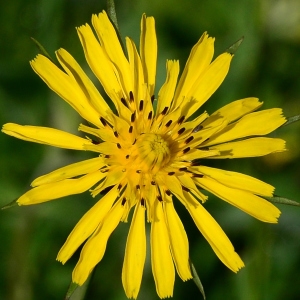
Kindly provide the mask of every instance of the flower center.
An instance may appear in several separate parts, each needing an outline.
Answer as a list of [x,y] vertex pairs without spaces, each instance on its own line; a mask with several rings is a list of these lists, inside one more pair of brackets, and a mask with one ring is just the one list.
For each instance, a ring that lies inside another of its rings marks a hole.
[[169,143],[160,135],[152,133],[148,133],[140,135],[135,144],[136,148],[135,154],[137,155],[138,164],[141,168],[141,170],[146,172],[150,171],[154,173],[158,172],[161,168],[167,165],[170,159],[170,154]]

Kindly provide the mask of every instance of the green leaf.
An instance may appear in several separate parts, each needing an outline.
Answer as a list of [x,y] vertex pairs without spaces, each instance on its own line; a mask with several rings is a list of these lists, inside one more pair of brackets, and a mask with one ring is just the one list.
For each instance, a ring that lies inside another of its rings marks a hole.
[[300,206],[300,203],[296,201],[288,199],[283,197],[277,196],[276,195],[273,197],[266,197],[264,198],[270,202],[280,204],[282,204],[296,206]]
[[7,204],[2,207],[1,206],[1,210],[7,209],[13,207],[13,206],[17,206],[18,205],[17,200],[19,199],[16,199],[11,202]]
[[225,51],[226,52],[230,54],[234,54],[237,50],[243,41],[244,39],[244,37],[242,37],[238,40]]
[[294,116],[287,118],[287,120],[281,127],[292,124],[293,123],[300,120],[300,115],[295,115],[297,116]]
[[31,38],[31,39],[35,44],[39,50],[41,54],[42,54],[48,58],[54,63],[55,63],[51,56],[49,54],[46,50],[42,45],[42,44],[37,41],[37,40],[32,37]]
[[194,266],[191,260],[189,260],[190,267],[192,272],[193,280],[196,285],[200,291],[202,295],[204,300],[206,300],[206,298],[203,286],[200,279]]
[[85,297],[87,290],[89,286],[90,281],[94,272],[94,270],[91,275],[88,278],[85,283],[81,286],[73,282],[70,283],[69,287],[64,300],[83,300]]

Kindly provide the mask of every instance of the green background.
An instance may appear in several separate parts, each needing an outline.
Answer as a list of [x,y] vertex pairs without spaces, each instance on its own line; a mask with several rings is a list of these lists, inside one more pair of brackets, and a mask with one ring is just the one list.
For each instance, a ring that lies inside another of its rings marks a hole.
[[[245,0],[157,1],[135,0],[127,1],[115,0],[122,35],[131,36],[138,44],[141,14],[153,15],[156,20],[159,52],[157,82],[157,92],[165,78],[165,59],[179,59],[182,70],[190,50],[205,30],[215,38],[216,55],[221,53],[243,35],[245,39],[234,57],[229,74],[223,84],[204,107],[209,113],[234,100],[254,95],[264,101],[264,108],[282,107],[286,116],[300,114],[300,2],[296,0],[273,0],[257,1]],[[43,44],[51,55],[60,47],[67,49],[80,63],[88,74],[92,75],[86,64],[75,28],[91,20],[91,13],[97,13],[106,8],[105,1],[81,0],[13,0],[0,3],[0,123],[14,122],[20,124],[49,126],[75,133],[81,120],[71,108],[48,88],[31,69],[28,62],[39,52],[29,37],[34,37]],[[211,195],[205,206],[226,232],[247,266],[235,275],[220,262],[182,207],[176,206],[188,233],[190,244],[190,256],[197,269],[209,300],[224,299],[257,300],[300,299],[300,208],[279,205],[283,213],[277,225],[265,224],[256,220]],[[64,266],[55,261],[56,255],[75,223],[96,201],[86,193],[31,207],[14,207],[0,212],[0,299],[10,300],[63,299],[71,279],[71,273],[79,256],[79,252]],[[5,205],[29,189],[30,182],[38,176],[62,166],[90,157],[90,153],[82,153],[54,148],[18,140],[0,133],[0,205]],[[300,123],[295,123],[276,131],[273,135],[287,140],[288,152],[259,158],[206,162],[210,165],[249,174],[276,186],[276,194],[299,201],[300,190],[299,167]],[[122,223],[112,235],[103,260],[99,265],[91,282],[86,299],[126,299],[121,282],[121,270],[129,223]],[[149,247],[139,299],[157,299],[150,263],[150,252]],[[193,281],[183,283],[177,275],[174,290],[174,299],[202,299]]]

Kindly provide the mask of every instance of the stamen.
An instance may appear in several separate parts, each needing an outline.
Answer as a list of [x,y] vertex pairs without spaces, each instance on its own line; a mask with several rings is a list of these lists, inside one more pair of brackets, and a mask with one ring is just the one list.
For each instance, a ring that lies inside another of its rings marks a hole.
[[110,158],[110,155],[106,155],[103,157],[107,158]]
[[121,190],[122,186],[122,184],[119,184],[117,189],[120,190]]
[[125,99],[125,98],[122,97],[121,100],[122,104],[128,108],[128,105]]
[[187,187],[182,186],[182,189],[187,192],[190,192],[190,189],[186,188]]
[[121,145],[118,143],[117,142],[117,146],[120,150],[121,149]]
[[126,159],[129,159],[130,156],[128,155],[126,155]]
[[190,136],[189,138],[185,140],[185,144],[187,144],[193,140],[194,138],[194,136]]
[[161,196],[159,195],[158,194],[157,198],[161,203],[163,201]]
[[139,107],[139,111],[142,111],[143,109],[144,101],[142,100],[140,100]]
[[161,113],[162,115],[166,115],[167,112],[169,107],[165,107]]
[[151,185],[156,185],[155,181],[151,181]]
[[136,189],[139,190],[140,189],[140,185],[136,185]]
[[119,136],[117,131],[114,131],[115,138],[116,136],[118,139],[118,135]]
[[129,94],[130,102],[133,102],[134,100],[134,96],[132,91],[130,91]]
[[131,119],[132,124],[135,120],[136,118],[136,112],[134,112],[133,114],[132,112]]
[[151,99],[152,105],[155,99],[155,95],[153,95],[152,94]]
[[132,145],[134,145],[136,143],[136,139],[135,139]]
[[170,120],[164,125],[167,127],[168,127],[172,124],[172,120]]
[[133,131],[133,126],[130,126],[129,129],[129,133],[132,133]]
[[141,170],[137,170],[136,173],[140,174],[142,171]]
[[151,120],[152,118],[152,113],[154,112],[150,111],[148,115],[148,120]]
[[168,175],[171,176],[175,174],[175,172],[168,172]]
[[144,208],[145,205],[145,201],[144,198],[141,198],[141,204]]
[[166,190],[166,194],[169,196],[173,195],[172,194],[170,190]]
[[178,135],[181,135],[185,130],[184,126],[183,129],[182,127],[179,131],[178,129],[178,133],[177,131]]
[[194,128],[192,132],[195,133],[203,129],[203,126],[199,124],[200,125],[198,125]]
[[188,170],[187,167],[181,167],[183,168],[179,168],[179,172],[180,171],[184,172]]
[[183,154],[185,154],[190,151],[190,147],[188,147],[183,150]]
[[126,202],[127,201],[125,197],[122,199],[121,205],[124,206]]
[[178,124],[182,124],[185,118],[185,116],[183,116],[178,120]]
[[201,174],[193,174],[193,177],[199,178],[203,178],[205,176]]
[[100,120],[103,125],[103,126],[107,126],[107,121],[102,117],[100,117]]

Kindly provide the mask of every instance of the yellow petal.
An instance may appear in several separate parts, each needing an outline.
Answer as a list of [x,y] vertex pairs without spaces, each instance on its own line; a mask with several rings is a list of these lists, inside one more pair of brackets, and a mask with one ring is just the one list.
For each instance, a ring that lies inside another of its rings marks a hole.
[[52,172],[37,178],[31,183],[31,186],[34,187],[39,185],[51,183],[74,177],[81,175],[86,174],[93,172],[94,172],[100,169],[105,165],[105,161],[103,157],[96,157],[98,158],[89,159],[60,168]]
[[106,54],[112,62],[115,68],[115,72],[118,79],[120,85],[123,89],[125,94],[129,99],[129,92],[133,90],[133,85],[130,74],[130,68],[129,63],[126,58],[123,51],[116,32],[105,11],[104,11],[98,15],[92,15],[92,23],[95,30],[102,46]]
[[200,77],[191,88],[186,96],[187,102],[184,102],[185,107],[183,108],[184,114],[187,118],[193,114],[199,107],[203,105],[218,88],[221,84],[227,75],[232,57],[229,53],[223,53],[216,58],[210,65],[205,72],[202,73]]
[[66,179],[58,182],[46,184],[33,188],[21,196],[16,202],[20,205],[29,205],[36,204],[52,200],[71,195],[85,192],[103,178],[103,172],[97,171],[84,176],[78,179]]
[[165,83],[162,86],[158,94],[158,98],[157,109],[156,114],[158,115],[162,112],[165,107],[171,107],[172,101],[173,100],[176,86],[179,72],[179,61],[175,60],[167,60],[166,67],[167,71],[167,75]]
[[72,231],[69,235],[66,241],[58,253],[57,260],[64,264],[73,254],[84,241],[94,232],[97,227],[102,221],[108,212],[111,208],[119,193],[117,187],[114,187],[107,193],[88,211],[84,215],[76,225]]
[[63,99],[86,120],[97,126],[101,124],[99,120],[99,114],[91,105],[87,100],[86,96],[81,88],[76,83],[73,78],[69,76],[60,69],[46,57],[42,55],[38,55],[35,59],[30,62],[32,68],[41,78],[48,86],[51,89],[56,93]]
[[240,141],[226,143],[209,147],[210,150],[215,150],[219,151],[219,155],[207,157],[213,159],[236,158],[250,157],[254,157],[263,156],[272,153],[286,151],[285,145],[285,141],[281,139],[273,138],[258,137],[256,138],[252,138]]
[[148,88],[150,96],[154,95],[155,83],[156,74],[157,52],[157,41],[155,27],[155,19],[152,17],[147,17],[144,13],[141,20],[140,50],[140,54],[144,72],[145,81],[148,85]]
[[193,168],[200,173],[208,176],[229,187],[238,189],[243,190],[259,195],[271,197],[274,191],[274,187],[268,184],[253,177],[243,174],[235,172],[227,171],[219,169],[202,166]]
[[282,114],[282,109],[276,108],[255,112],[248,114],[243,117],[238,121],[229,125],[214,136],[213,136],[204,144],[205,146],[217,144],[233,140],[250,136],[259,135],[264,135],[268,134],[273,131],[286,122],[285,118]]
[[165,212],[166,220],[168,225],[168,229],[170,240],[172,254],[176,268],[178,274],[183,281],[185,281],[192,278],[192,277],[189,265],[189,248],[188,239],[185,230],[181,221],[174,208],[172,199],[165,202]]
[[[94,85],[73,57],[64,49],[61,49],[56,52],[56,55],[60,63],[68,74],[73,80],[74,82],[73,84],[78,86],[78,89],[82,90],[87,102],[97,111],[100,116],[106,117],[107,111],[111,111],[108,105]],[[99,120],[98,123],[99,125]]]
[[195,82],[198,82],[204,72],[208,67],[213,57],[214,51],[214,38],[208,37],[208,33],[204,33],[201,37],[197,43],[192,49],[189,57],[187,61],[176,90],[174,101],[172,109],[174,109],[180,105],[186,98]]
[[228,104],[214,112],[208,119],[204,121],[202,125],[205,126],[213,126],[215,121],[219,118],[226,118],[228,122],[229,123],[230,123],[255,110],[262,106],[263,102],[259,102],[259,98],[249,97],[251,98],[247,98],[234,101]]
[[[243,262],[237,253],[236,253],[232,244],[222,229],[219,225],[209,213],[205,210],[201,204],[196,207],[187,203],[187,208],[195,223],[199,230],[210,245],[215,253],[224,264],[235,273],[241,268],[245,266]],[[188,199],[191,197],[188,193],[184,192],[185,197]]]
[[109,212],[101,224],[97,229],[89,240],[85,244],[81,252],[80,258],[74,269],[72,274],[72,278],[73,282],[79,285],[83,285],[86,280],[93,269],[101,260],[105,252],[108,239],[112,233],[119,223],[121,219],[124,212],[124,207],[121,203],[121,201],[118,201]]
[[86,139],[77,136],[63,131],[51,128],[46,127],[34,126],[25,125],[25,126],[12,123],[8,123],[3,125],[2,132],[14,137],[27,141],[44,144],[56,147],[68,149],[79,150],[85,150],[84,146],[92,143]]
[[195,180],[199,185],[200,187],[205,189],[211,193],[242,210],[252,216],[264,222],[273,223],[277,223],[280,215],[280,210],[275,206],[266,200],[255,195],[249,192],[233,188],[228,187],[222,184],[217,181],[207,177],[201,178],[195,178]]
[[103,49],[100,45],[95,36],[90,26],[87,24],[77,28],[77,32],[81,42],[84,51],[85,57],[90,67],[99,80],[105,91],[110,98],[114,103],[117,108],[118,106],[117,104],[120,100],[118,96],[121,92],[121,88],[114,71],[114,67],[112,63],[108,58]]
[[138,295],[140,288],[146,255],[146,244],[145,221],[145,207],[140,204],[137,204],[135,210],[132,220],[127,240],[124,260],[122,272],[122,281],[127,298],[132,298],[136,299]]
[[175,278],[175,272],[171,254],[170,249],[170,245],[168,231],[162,207],[162,203],[156,201],[156,206],[154,218],[151,224],[151,260],[152,270],[155,282],[157,294],[162,298],[172,297]]

